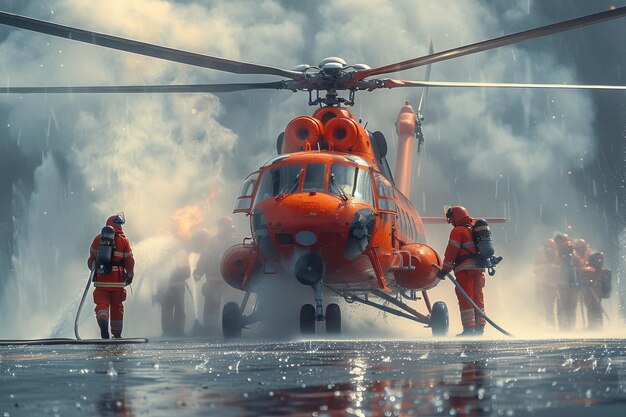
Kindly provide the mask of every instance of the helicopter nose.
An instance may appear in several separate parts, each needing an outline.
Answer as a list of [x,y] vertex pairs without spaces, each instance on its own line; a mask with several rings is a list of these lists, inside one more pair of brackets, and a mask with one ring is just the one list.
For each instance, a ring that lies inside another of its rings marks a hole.
[[324,271],[324,262],[318,254],[314,253],[308,253],[300,256],[295,265],[295,275],[299,282],[305,285],[314,285],[322,279]]

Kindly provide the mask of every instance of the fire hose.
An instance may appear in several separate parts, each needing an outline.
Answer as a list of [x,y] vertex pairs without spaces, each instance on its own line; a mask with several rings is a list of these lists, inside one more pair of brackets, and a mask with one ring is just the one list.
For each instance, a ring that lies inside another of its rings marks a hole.
[[[514,336],[499,326],[486,315],[473,301],[461,286],[451,274],[452,273],[448,272],[444,275],[456,286],[457,289],[462,295],[472,306],[476,313],[484,319],[496,329],[502,333],[508,336],[512,337]],[[441,272],[442,269],[439,265],[435,264],[431,265]]]
[[81,311],[87,294],[94,276],[95,272],[95,262],[91,269],[87,283],[80,302],[76,315],[74,325],[74,333],[77,340],[81,340],[78,329],[78,324],[80,316]]

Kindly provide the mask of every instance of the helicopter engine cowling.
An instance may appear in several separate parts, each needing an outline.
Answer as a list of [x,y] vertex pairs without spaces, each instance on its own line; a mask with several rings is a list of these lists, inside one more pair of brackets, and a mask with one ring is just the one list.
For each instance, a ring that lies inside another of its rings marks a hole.
[[282,141],[282,149],[281,154],[316,149],[321,138],[323,126],[321,121],[315,118],[308,116],[302,116],[292,119],[286,127],[284,137]]
[[[404,269],[400,269],[394,272],[396,283],[400,286],[407,289],[422,290],[428,289],[434,287],[438,282],[437,274],[438,270],[431,265],[436,264],[442,267],[442,261],[439,255],[434,249],[427,245],[419,243],[412,243],[401,247],[400,253],[403,259],[403,263]],[[409,265],[413,269],[408,269]],[[410,265],[409,262],[409,253],[410,255]]]
[[256,250],[253,246],[240,244],[237,244],[228,249],[222,256],[220,264],[220,268],[223,279],[232,287],[241,291],[244,281],[246,272],[248,270],[250,262],[256,259],[257,255]]
[[334,118],[346,118],[356,120],[354,113],[350,109],[339,107],[323,107],[318,109],[313,113],[313,117],[321,121],[323,125],[324,125]]
[[357,123],[351,119],[343,118],[335,118],[328,121],[324,127],[324,139],[328,144],[330,149],[341,152],[349,152],[356,143],[360,135],[360,131]]

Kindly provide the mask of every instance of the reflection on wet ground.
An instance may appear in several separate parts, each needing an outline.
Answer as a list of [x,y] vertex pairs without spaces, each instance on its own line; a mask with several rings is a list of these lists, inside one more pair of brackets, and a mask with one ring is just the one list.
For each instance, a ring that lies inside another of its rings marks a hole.
[[625,379],[626,340],[567,340],[462,341],[454,340],[406,341],[305,341],[289,343],[211,343],[199,340],[157,340],[145,345],[96,346],[17,346],[0,348],[0,416],[83,415],[123,416],[318,416],[499,416],[530,415],[607,416],[626,415],[626,383]]

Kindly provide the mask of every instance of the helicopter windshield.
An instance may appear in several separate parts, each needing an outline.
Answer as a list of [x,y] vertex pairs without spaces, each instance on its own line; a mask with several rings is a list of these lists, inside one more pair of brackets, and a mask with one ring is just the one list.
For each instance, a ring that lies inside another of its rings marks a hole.
[[306,172],[303,187],[303,192],[324,192],[325,187],[326,165],[323,163],[309,163],[306,168]]
[[[300,192],[326,192],[355,200],[374,205],[374,199],[371,175],[369,170],[350,165],[334,164],[330,166],[330,176],[327,177],[327,164],[317,162],[304,165],[297,164],[280,166],[263,172],[256,195],[255,204],[272,197]],[[300,182],[303,186],[300,191]]]
[[371,177],[369,171],[358,167],[345,165],[332,165],[330,171],[331,177],[329,187],[329,192],[333,194],[342,195],[356,199],[374,206]]
[[283,194],[289,194],[295,192],[298,190],[300,174],[303,168],[302,165],[284,165],[264,172],[261,178],[259,187],[256,195],[255,204],[265,200],[265,199]]

